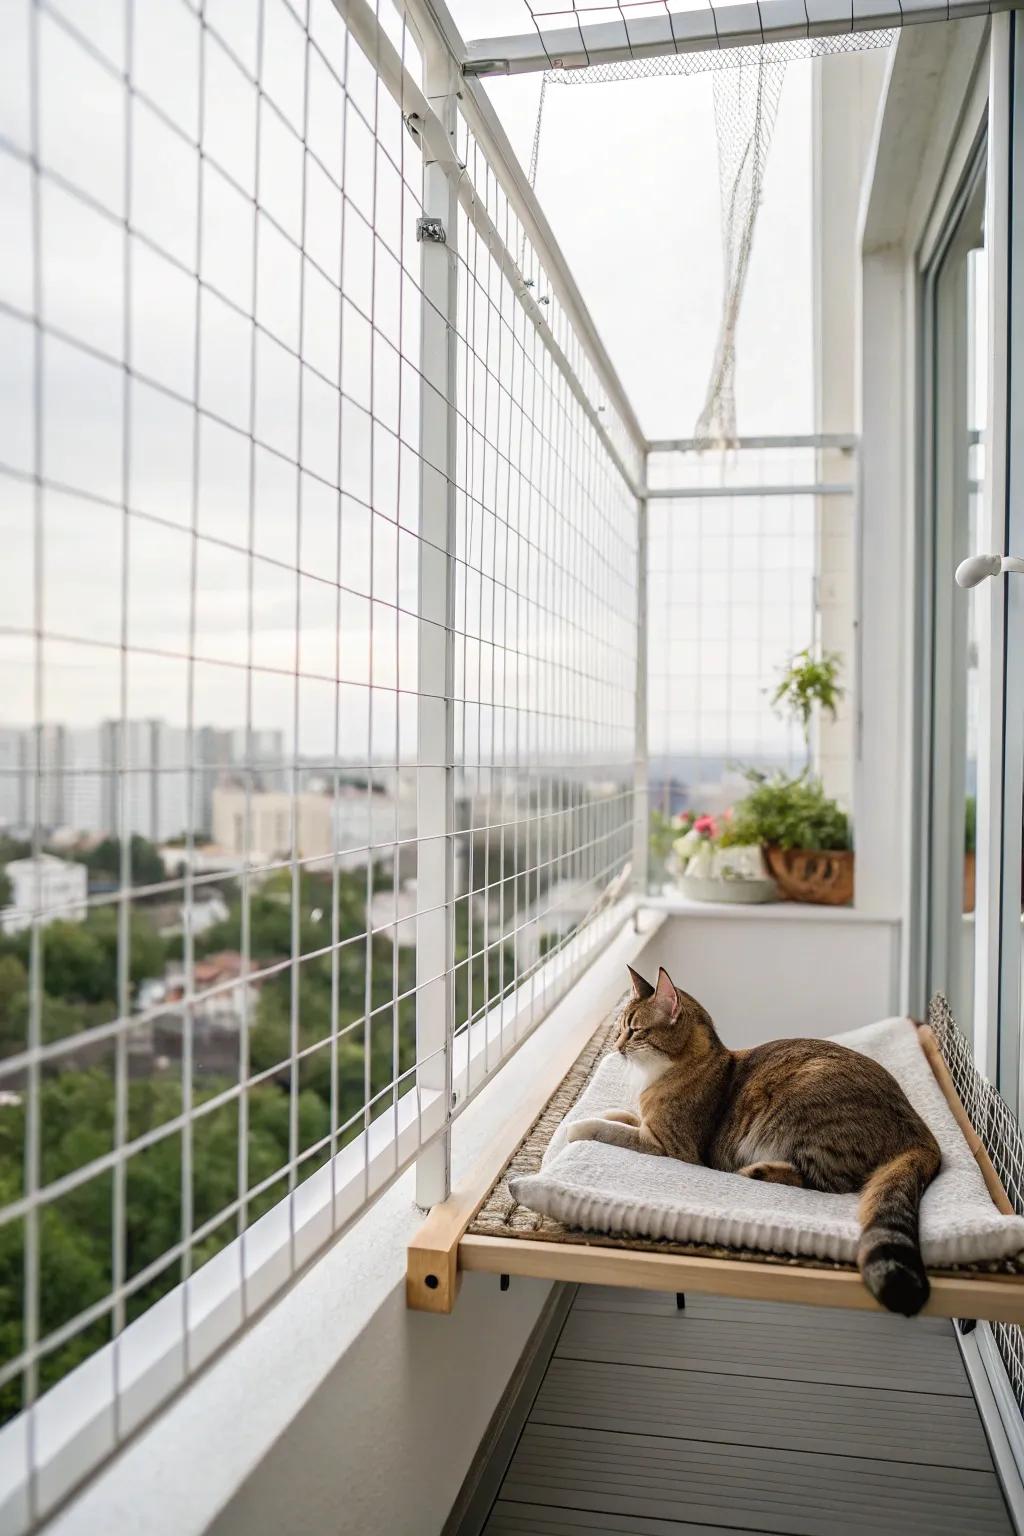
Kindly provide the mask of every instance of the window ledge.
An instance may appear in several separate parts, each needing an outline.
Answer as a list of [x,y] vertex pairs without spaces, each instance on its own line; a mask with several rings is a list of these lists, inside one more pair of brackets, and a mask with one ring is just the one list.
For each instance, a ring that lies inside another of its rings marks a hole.
[[897,914],[875,913],[851,907],[839,907],[798,902],[724,903],[696,901],[677,893],[670,892],[641,898],[640,910],[668,915],[731,921],[830,923],[900,925],[901,919]]

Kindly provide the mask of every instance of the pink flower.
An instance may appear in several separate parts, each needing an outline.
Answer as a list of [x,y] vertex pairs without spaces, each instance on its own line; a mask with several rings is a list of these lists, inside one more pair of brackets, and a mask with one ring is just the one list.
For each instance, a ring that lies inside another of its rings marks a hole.
[[712,837],[716,836],[716,825],[713,817],[709,815],[704,815],[696,819],[693,824],[694,830],[702,834]]

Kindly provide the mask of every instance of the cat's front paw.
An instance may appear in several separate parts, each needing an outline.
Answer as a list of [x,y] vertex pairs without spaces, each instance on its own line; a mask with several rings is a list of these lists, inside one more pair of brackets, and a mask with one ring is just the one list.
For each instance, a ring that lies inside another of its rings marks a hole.
[[584,1118],[575,1121],[567,1127],[567,1142],[574,1142],[588,1140],[601,1140],[603,1132],[606,1128],[607,1122],[599,1118]]
[[637,1128],[641,1125],[640,1116],[631,1110],[610,1110],[605,1112],[603,1119],[608,1122],[618,1123]]

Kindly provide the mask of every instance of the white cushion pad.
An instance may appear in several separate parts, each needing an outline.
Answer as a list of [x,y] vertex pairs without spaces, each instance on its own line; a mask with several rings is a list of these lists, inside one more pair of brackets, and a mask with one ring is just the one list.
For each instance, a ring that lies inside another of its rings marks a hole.
[[[836,1195],[769,1183],[592,1141],[567,1142],[566,1126],[575,1119],[598,1116],[608,1109],[637,1109],[627,1065],[616,1052],[604,1057],[583,1094],[553,1136],[538,1173],[510,1179],[511,1194],[524,1206],[581,1230],[757,1250],[847,1262],[854,1261],[860,1232],[857,1195]],[[992,1202],[979,1168],[934,1077],[910,1019],[892,1018],[834,1038],[876,1060],[891,1072],[938,1139],[942,1154],[941,1170],[924,1195],[921,1211],[921,1240],[925,1265],[936,1267],[1015,1256],[1024,1249],[1024,1218],[1000,1214]]]

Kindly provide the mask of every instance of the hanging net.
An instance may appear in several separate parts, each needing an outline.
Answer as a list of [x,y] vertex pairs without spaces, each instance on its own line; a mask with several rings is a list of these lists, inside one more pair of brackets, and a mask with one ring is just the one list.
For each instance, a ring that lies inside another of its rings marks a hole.
[[673,74],[690,75],[714,70],[713,91],[719,174],[723,283],[718,335],[704,403],[695,427],[694,438],[710,447],[728,446],[737,440],[735,391],[736,335],[771,141],[788,61],[889,46],[897,35],[892,31],[873,31],[611,62],[570,69],[550,69],[543,74],[530,166],[530,183],[536,185],[545,94],[548,84],[600,83]]
[[767,61],[763,56],[755,63],[716,73],[713,81],[714,111],[718,152],[723,270],[723,297],[714,359],[704,404],[693,433],[697,439],[724,446],[737,439],[735,392],[736,332],[753,242],[754,230],[786,66],[785,61]]

